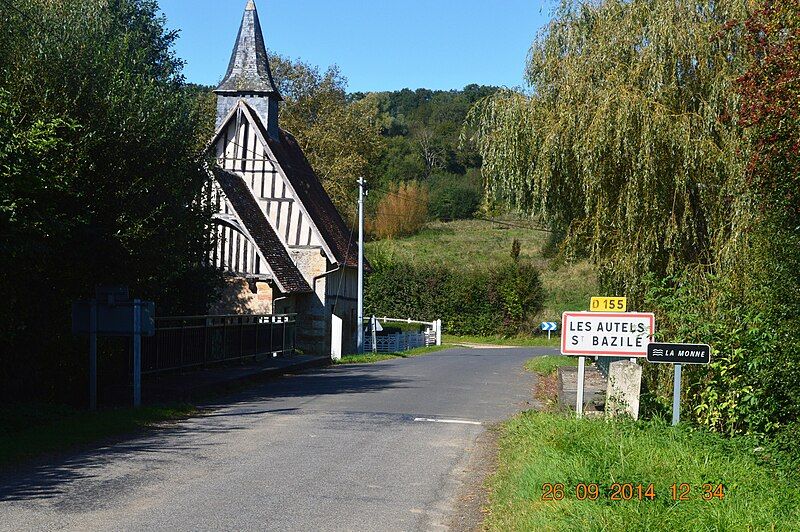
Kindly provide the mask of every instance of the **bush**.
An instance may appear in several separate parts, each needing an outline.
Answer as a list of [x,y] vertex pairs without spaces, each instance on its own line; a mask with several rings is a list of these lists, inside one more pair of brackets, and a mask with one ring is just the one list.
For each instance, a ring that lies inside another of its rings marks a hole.
[[538,272],[533,266],[527,263],[508,263],[490,270],[463,271],[441,266],[427,265],[421,266],[382,260],[373,266],[373,272],[367,280],[365,287],[365,302],[368,313],[381,316],[404,317],[425,320],[442,319],[444,328],[449,333],[461,335],[491,335],[516,333],[523,325],[528,317],[541,310],[544,293]]
[[391,238],[399,236],[405,236],[414,234],[420,230],[428,220],[428,206],[429,200],[427,187],[415,181],[411,181],[393,186],[379,202],[374,219],[370,224],[370,231],[379,238]]
[[478,209],[482,198],[482,193],[479,175],[477,179],[471,173],[465,176],[449,174],[432,177],[431,182],[430,215],[434,218],[445,221],[471,218]]

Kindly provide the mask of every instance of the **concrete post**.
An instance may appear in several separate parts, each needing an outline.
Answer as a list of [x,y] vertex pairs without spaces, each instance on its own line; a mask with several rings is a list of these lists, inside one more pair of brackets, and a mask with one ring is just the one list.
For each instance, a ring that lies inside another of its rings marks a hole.
[[609,367],[607,391],[606,396],[606,414],[610,417],[616,417],[620,415],[630,416],[634,420],[638,419],[641,384],[642,368],[638,363],[627,360],[613,361]]
[[358,180],[359,188],[358,213],[359,236],[358,241],[358,276],[357,299],[357,352],[360,354],[364,352],[363,310],[363,294],[364,272],[363,270],[364,258],[364,198],[365,180],[361,176]]

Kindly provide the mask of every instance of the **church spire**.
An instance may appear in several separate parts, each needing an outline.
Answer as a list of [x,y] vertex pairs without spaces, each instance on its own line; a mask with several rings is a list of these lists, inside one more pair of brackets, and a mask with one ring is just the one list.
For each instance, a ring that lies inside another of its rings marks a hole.
[[265,43],[257,11],[253,0],[248,0],[226,74],[223,80],[214,92],[221,93],[253,92],[266,94],[274,93],[278,99],[281,99],[270,70]]
[[218,95],[217,127],[240,98],[245,99],[257,112],[272,137],[278,138],[277,110],[277,102],[282,100],[270,70],[266,48],[256,6],[253,0],[248,0],[225,77],[214,92]]

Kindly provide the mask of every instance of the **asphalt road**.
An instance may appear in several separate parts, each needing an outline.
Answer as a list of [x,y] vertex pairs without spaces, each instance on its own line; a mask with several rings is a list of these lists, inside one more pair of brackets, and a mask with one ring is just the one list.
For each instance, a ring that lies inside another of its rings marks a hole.
[[53,463],[37,465],[0,479],[0,529],[5,530],[357,530],[428,530],[445,528],[455,509],[454,504],[464,479],[464,469],[478,436],[491,424],[529,407],[533,377],[522,370],[522,363],[540,349],[476,349],[458,348],[419,357],[387,361],[375,364],[332,367],[270,381],[213,405],[209,414],[173,425],[138,438],[89,450]]

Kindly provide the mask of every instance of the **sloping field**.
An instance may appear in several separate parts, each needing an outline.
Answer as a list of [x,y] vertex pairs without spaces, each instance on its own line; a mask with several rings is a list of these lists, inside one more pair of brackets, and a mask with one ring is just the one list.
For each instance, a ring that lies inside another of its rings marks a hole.
[[[543,312],[536,318],[543,320],[560,320],[561,313],[566,310],[584,310],[588,308],[589,297],[597,294],[597,278],[589,261],[565,264],[558,260],[546,258],[542,253],[549,234],[539,230],[508,226],[481,220],[462,220],[451,222],[435,222],[430,224],[418,234],[407,238],[371,242],[366,245],[367,256],[383,253],[390,253],[397,259],[414,263],[426,263],[441,264],[462,268],[485,268],[510,258],[513,240],[520,240],[520,257],[531,261],[540,271],[543,284],[547,293]],[[528,225],[524,222],[511,221],[515,225]]]

